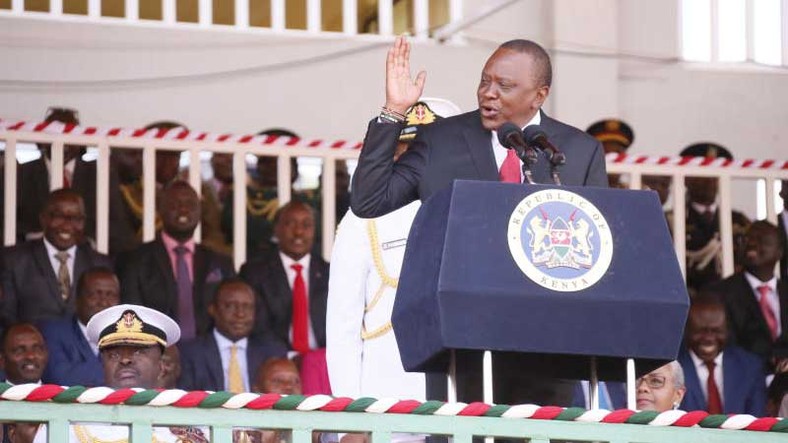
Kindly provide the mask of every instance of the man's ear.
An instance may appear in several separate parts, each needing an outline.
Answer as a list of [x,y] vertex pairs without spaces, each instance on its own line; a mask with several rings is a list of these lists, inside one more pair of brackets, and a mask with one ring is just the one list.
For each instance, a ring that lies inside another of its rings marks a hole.
[[208,305],[207,310],[207,312],[212,319],[215,319],[216,313],[213,302],[212,302]]

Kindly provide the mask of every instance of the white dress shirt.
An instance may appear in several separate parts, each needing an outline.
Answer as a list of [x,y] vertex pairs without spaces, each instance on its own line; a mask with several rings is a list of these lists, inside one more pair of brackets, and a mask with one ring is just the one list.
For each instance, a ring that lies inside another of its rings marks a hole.
[[[290,267],[294,264],[297,263],[303,266],[302,273],[306,290],[307,310],[309,306],[309,275],[311,254],[307,254],[299,260],[295,260],[281,252],[279,252],[288,281],[289,286],[292,291],[296,275],[296,271]],[[311,317],[309,314],[307,317],[308,322],[309,344],[310,349],[316,349],[318,346],[313,327]],[[291,344],[293,339],[292,320],[291,322],[288,335]]]
[[[46,237],[43,240],[51,266],[54,272],[55,277],[59,276],[60,262],[55,255],[61,251],[47,241]],[[74,266],[77,247],[75,245],[65,251],[69,254],[67,261],[67,266],[72,287],[74,284]]]
[[744,273],[746,279],[750,285],[756,297],[756,301],[760,304],[761,294],[758,287],[766,284],[769,288],[769,292],[767,296],[767,301],[775,316],[777,323],[777,334],[778,338],[782,334],[781,321],[781,314],[779,297],[776,290],[777,281],[777,277],[773,276],[769,281],[765,282],[760,281],[758,278],[748,272]]
[[[492,131],[492,146],[497,168],[500,171],[502,164],[507,156],[509,149],[501,145],[498,139],[497,131]],[[541,112],[537,111],[535,115],[523,128],[524,129],[529,126],[534,125],[539,125],[541,122]],[[522,171],[522,160],[519,161],[520,167],[520,183],[524,179]]]
[[[689,350],[689,354],[692,360],[696,370],[704,398],[708,401],[708,393],[707,384],[709,376],[708,368],[703,360],[702,360],[691,350]],[[714,379],[718,389],[722,405],[725,405],[724,394],[723,361],[723,352],[720,352],[714,360],[715,365],[714,374]]]
[[237,357],[243,381],[244,392],[250,392],[250,388],[248,372],[247,355],[248,338],[243,338],[235,342],[222,335],[215,327],[213,333],[220,354],[221,360],[224,384],[224,389],[229,391],[229,367],[231,356],[231,349],[234,344],[237,348]]

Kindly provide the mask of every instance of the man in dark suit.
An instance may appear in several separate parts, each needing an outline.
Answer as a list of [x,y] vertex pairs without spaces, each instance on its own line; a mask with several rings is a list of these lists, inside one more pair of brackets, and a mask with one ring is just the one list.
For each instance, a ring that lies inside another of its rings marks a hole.
[[[515,40],[502,44],[485,63],[477,92],[478,110],[437,121],[419,131],[406,152],[394,163],[394,154],[399,134],[404,125],[404,113],[422,95],[426,73],[420,72],[414,80],[410,75],[409,44],[400,36],[389,51],[386,66],[386,103],[379,117],[370,123],[352,182],[351,205],[353,212],[361,217],[378,217],[418,199],[425,200],[457,179],[522,182],[521,162],[512,151],[505,148],[498,142],[496,130],[509,121],[521,128],[538,124],[551,141],[566,154],[567,163],[559,168],[562,184],[578,186],[607,186],[603,149],[599,141],[580,130],[548,117],[541,109],[551,89],[552,69],[549,54],[533,41]],[[567,405],[571,404],[574,382],[547,380],[524,373],[517,355],[495,355],[495,402],[510,403],[534,402],[542,404]],[[468,358],[458,353],[458,395],[462,401],[481,400],[481,357],[469,352]],[[551,184],[549,162],[541,151],[537,163],[531,168],[534,182]],[[445,378],[427,376],[427,396],[432,399],[445,398]]]
[[[399,118],[421,95],[426,74],[421,71],[414,82],[409,73],[409,46],[402,36],[388,52],[386,103],[380,117],[370,122],[352,185],[351,205],[354,212],[361,217],[381,216],[417,199],[425,200],[434,193],[450,185],[454,179],[499,181],[501,171],[509,171],[511,163],[518,172],[522,163],[498,143],[494,131],[507,121],[522,127],[538,123],[553,143],[565,152],[568,162],[560,168],[562,183],[569,185],[607,186],[602,146],[598,141],[581,131],[549,117],[540,110],[549,93],[552,75],[549,56],[538,44],[529,41],[516,40],[502,44],[486,62],[477,94],[479,109],[434,123],[418,133],[408,150],[394,163],[394,151],[405,120]],[[538,163],[532,168],[535,182],[549,183],[549,163],[541,152]]]
[[153,241],[143,244],[137,249],[120,257],[118,266],[121,285],[121,298],[124,303],[138,304],[158,310],[175,319],[181,328],[183,338],[188,339],[209,332],[213,325],[207,311],[210,300],[217,286],[223,279],[235,275],[230,259],[198,244],[193,239],[194,231],[201,220],[200,198],[187,182],[178,180],[167,186],[161,196],[158,207],[162,219],[163,227],[161,234]]
[[76,314],[70,317],[45,321],[40,324],[40,329],[49,350],[49,361],[42,378],[47,383],[70,386],[76,385],[91,386],[102,386],[104,379],[103,368],[99,358],[97,344],[88,342],[86,330],[87,324],[93,315],[120,302],[120,286],[117,278],[111,268],[97,267],[85,271],[77,282],[76,299]]
[[745,270],[717,283],[710,285],[704,291],[723,295],[725,302],[732,342],[741,347],[760,356],[764,364],[769,364],[774,343],[778,340],[788,340],[788,283],[778,279],[775,273],[775,267],[782,257],[783,248],[778,228],[767,221],[757,221],[752,224],[747,232],[744,265]]
[[[311,253],[315,229],[315,218],[313,209],[302,201],[291,201],[281,208],[275,217],[274,232],[278,242],[277,250],[245,263],[239,274],[257,291],[261,298],[258,326],[260,331],[269,332],[298,352],[304,353],[311,349],[324,348],[326,341],[326,314],[329,268],[328,264],[320,257]],[[298,294],[305,296],[302,300]]]
[[51,193],[40,215],[40,223],[44,230],[44,238],[6,248],[2,251],[2,279],[3,287],[2,310],[3,324],[7,326],[14,322],[34,322],[51,318],[61,318],[73,315],[75,304],[73,292],[74,284],[85,270],[97,266],[112,266],[108,257],[95,251],[84,241],[85,209],[81,196],[72,189],[60,189]]
[[718,300],[711,297],[694,299],[688,317],[685,337],[686,345],[680,352],[678,359],[685,373],[685,384],[687,391],[681,404],[681,409],[689,411],[704,410],[713,414],[750,414],[760,418],[765,413],[766,399],[765,374],[761,360],[756,356],[736,346],[727,344],[727,323],[724,305]]
[[181,345],[181,359],[182,371],[177,387],[188,390],[205,390],[218,391],[223,390],[237,393],[250,391],[255,379],[256,372],[263,362],[272,357],[284,357],[288,351],[284,343],[270,337],[249,337],[255,325],[255,308],[257,296],[249,285],[239,278],[230,278],[222,282],[208,307],[208,311],[215,325],[212,332]]
[[[20,165],[18,172],[18,186],[17,190],[18,212],[17,216],[18,224],[17,230],[19,238],[28,240],[40,238],[43,227],[40,223],[39,215],[50,191],[51,145],[42,143],[38,145],[41,155],[39,159]],[[95,189],[96,181],[96,163],[83,161],[81,157],[85,151],[84,146],[65,145],[63,163],[63,188],[70,188],[80,193],[83,199],[86,210],[85,219],[85,232],[88,237],[95,237],[96,197]],[[80,125],[76,110],[64,108],[50,108],[44,122],[58,122],[68,125]]]

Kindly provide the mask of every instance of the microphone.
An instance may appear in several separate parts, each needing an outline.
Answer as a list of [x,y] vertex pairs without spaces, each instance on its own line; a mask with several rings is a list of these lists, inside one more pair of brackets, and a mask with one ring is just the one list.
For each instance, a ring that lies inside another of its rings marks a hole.
[[537,147],[544,152],[548,160],[554,166],[559,166],[565,164],[566,160],[565,154],[552,144],[549,141],[545,132],[541,129],[539,125],[532,125],[525,128],[523,132],[523,136],[528,146],[533,146]]
[[506,122],[498,128],[497,133],[498,139],[501,145],[509,149],[514,149],[517,155],[524,163],[524,164],[529,166],[536,163],[538,159],[538,157],[534,149],[527,144],[523,137],[523,133],[518,126],[511,122]]

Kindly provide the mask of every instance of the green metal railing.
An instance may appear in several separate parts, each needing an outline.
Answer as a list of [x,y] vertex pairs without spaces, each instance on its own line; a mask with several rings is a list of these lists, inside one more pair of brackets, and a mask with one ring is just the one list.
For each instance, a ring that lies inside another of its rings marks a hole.
[[312,431],[343,432],[371,432],[373,443],[389,442],[392,432],[402,432],[453,436],[454,443],[471,443],[473,437],[487,436],[529,440],[534,443],[545,443],[553,440],[650,443],[654,442],[689,443],[710,442],[763,443],[788,441],[788,434],[779,432],[759,432],[753,431],[625,424],[591,423],[571,421],[522,419],[518,418],[450,416],[373,413],[231,409],[223,408],[184,408],[169,406],[143,406],[84,404],[61,404],[50,402],[0,401],[0,421],[43,421],[48,423],[49,441],[54,443],[69,441],[68,424],[78,422],[127,424],[131,426],[131,442],[151,442],[152,425],[206,425],[211,427],[211,439],[215,442],[232,442],[232,429],[237,427],[285,430],[292,430],[292,443],[311,443]]

